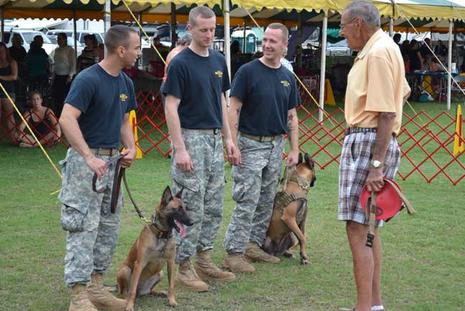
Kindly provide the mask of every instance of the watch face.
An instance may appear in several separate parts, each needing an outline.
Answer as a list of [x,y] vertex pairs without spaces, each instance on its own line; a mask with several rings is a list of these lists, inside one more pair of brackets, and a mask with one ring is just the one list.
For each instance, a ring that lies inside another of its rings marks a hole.
[[375,161],[372,161],[372,166],[376,168],[380,167],[381,166],[381,162],[377,160],[373,160]]

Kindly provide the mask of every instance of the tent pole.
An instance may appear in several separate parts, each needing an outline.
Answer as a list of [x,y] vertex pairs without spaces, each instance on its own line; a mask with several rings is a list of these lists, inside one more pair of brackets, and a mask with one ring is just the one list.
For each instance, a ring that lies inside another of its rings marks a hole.
[[103,17],[104,23],[104,32],[108,31],[108,30],[111,26],[111,0],[105,0],[104,13]]
[[393,37],[394,33],[394,24],[392,16],[389,20],[389,36],[392,37]]
[[450,111],[451,107],[451,89],[452,61],[452,34],[454,22],[451,19],[449,22],[449,30],[448,59],[448,71],[449,73],[447,77],[447,110]]
[[74,51],[76,61],[77,59],[77,39],[78,41],[77,34],[77,23],[76,10],[77,9],[73,8],[73,29],[74,47]]
[[176,45],[176,5],[173,3],[171,3],[171,25],[170,29],[171,45],[171,49],[173,49]]
[[326,57],[327,35],[327,23],[328,21],[327,12],[324,12],[324,15],[322,29],[322,36],[321,53],[321,57],[320,80],[319,103],[320,108],[319,111],[319,122],[323,122],[324,113],[325,85],[325,79],[326,61]]
[[243,46],[242,53],[246,53],[246,32],[247,22],[246,17],[244,17],[244,21],[243,38]]
[[228,71],[228,75],[232,80],[231,73],[231,64],[230,43],[230,7],[229,0],[223,0],[223,6],[224,28],[224,43],[223,50],[225,57],[227,65]]

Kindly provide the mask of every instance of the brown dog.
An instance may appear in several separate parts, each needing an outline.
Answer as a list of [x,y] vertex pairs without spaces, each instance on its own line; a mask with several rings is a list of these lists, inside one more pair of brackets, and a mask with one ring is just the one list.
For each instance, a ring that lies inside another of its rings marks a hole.
[[308,257],[305,250],[306,243],[305,230],[305,224],[307,212],[307,196],[309,188],[313,186],[316,179],[314,171],[314,162],[308,154],[303,155],[301,153],[299,157],[299,162],[294,169],[289,169],[287,176],[283,176],[284,180],[283,189],[276,194],[273,208],[273,212],[263,249],[268,253],[275,256],[283,255],[292,256],[289,250],[297,244],[295,237],[297,237],[300,248],[301,264],[308,264]]
[[155,286],[159,283],[163,275],[162,268],[167,263],[168,279],[169,286],[168,293],[168,301],[170,306],[176,306],[175,293],[174,288],[176,273],[175,257],[176,253],[175,240],[172,234],[173,227],[181,236],[185,235],[185,230],[184,225],[191,226],[192,222],[186,213],[181,200],[181,192],[173,197],[170,188],[166,187],[162,196],[161,202],[155,209],[152,219],[152,223],[144,227],[138,238],[134,243],[125,261],[121,266],[117,276],[118,287],[120,294],[127,295],[127,302],[126,311],[134,311],[135,297],[150,294]]

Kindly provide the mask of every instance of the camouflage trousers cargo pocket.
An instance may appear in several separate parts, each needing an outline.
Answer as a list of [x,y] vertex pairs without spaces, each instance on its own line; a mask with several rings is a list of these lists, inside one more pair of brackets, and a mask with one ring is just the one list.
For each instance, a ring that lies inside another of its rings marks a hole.
[[79,232],[83,231],[84,227],[84,222],[88,212],[88,208],[78,208],[66,205],[63,204],[61,210],[61,219],[60,219],[62,227],[65,231],[74,232]]

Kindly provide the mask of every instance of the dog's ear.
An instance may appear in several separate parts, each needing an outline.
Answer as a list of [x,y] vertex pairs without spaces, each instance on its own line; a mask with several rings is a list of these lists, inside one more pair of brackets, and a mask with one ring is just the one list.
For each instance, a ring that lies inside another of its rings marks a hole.
[[167,205],[173,198],[171,190],[169,186],[167,186],[164,191],[163,193],[161,203],[162,201],[162,205]]
[[299,153],[298,165],[299,164],[303,162],[303,157],[302,153]]
[[307,153],[306,152],[304,157],[305,161],[311,169],[314,169],[315,164],[313,160],[309,154]]
[[184,188],[185,187],[182,187],[179,192],[174,196],[177,198],[182,199],[182,195]]

